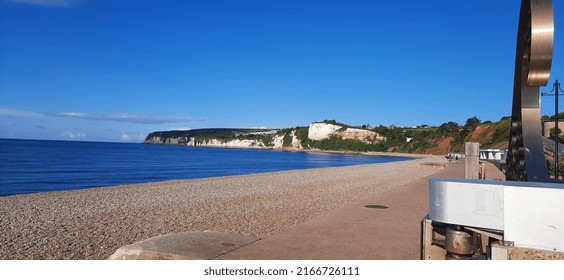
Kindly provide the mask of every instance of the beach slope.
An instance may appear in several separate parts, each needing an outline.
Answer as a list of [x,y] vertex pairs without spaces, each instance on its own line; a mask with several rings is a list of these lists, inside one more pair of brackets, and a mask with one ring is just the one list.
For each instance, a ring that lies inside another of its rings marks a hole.
[[0,259],[106,259],[120,247],[155,236],[176,232],[197,231],[216,231],[262,238],[276,234],[329,212],[436,173],[439,169],[420,168],[420,163],[445,160],[440,157],[426,157],[408,161],[343,167],[302,170],[250,175],[141,184],[63,192],[9,196],[0,198]]

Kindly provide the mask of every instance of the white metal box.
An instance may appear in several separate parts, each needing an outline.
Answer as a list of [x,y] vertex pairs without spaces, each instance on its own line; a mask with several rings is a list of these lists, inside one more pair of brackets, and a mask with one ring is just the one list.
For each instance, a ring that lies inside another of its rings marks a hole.
[[538,249],[564,252],[564,185],[552,183],[520,182],[481,180],[451,179],[431,179],[429,193],[429,219],[444,223],[489,229],[502,230],[506,241],[513,241],[515,246]]

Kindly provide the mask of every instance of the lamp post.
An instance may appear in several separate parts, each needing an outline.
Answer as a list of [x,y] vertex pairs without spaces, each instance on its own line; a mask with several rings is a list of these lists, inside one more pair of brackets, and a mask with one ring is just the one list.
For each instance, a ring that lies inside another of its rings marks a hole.
[[556,80],[550,93],[542,93],[542,96],[555,96],[555,135],[554,139],[555,145],[554,158],[555,164],[554,162],[555,170],[555,177],[557,180],[559,176],[558,173],[559,165],[558,167],[559,148],[558,150],[559,136],[559,125],[558,127],[559,118],[558,113],[559,115],[558,106],[558,96],[562,94],[558,93],[563,90],[560,88],[560,84],[558,80]]

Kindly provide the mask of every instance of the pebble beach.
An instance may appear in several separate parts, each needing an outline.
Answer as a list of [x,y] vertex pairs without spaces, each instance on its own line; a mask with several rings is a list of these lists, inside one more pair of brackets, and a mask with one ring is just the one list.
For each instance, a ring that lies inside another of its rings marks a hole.
[[198,231],[218,231],[262,238],[275,234],[344,206],[366,199],[435,173],[440,170],[420,168],[420,162],[439,161],[444,158],[430,156],[408,161],[341,167],[288,171],[251,175],[140,184],[88,189],[84,190],[8,196],[0,199],[0,258],[5,260],[18,259],[30,260],[67,259],[91,260],[106,259],[119,248],[152,237],[175,232]]

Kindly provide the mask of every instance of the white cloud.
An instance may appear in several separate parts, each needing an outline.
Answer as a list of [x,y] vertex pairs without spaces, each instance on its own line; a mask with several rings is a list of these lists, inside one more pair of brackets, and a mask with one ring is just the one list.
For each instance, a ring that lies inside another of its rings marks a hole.
[[123,122],[143,124],[151,124],[174,123],[182,123],[198,121],[204,121],[204,118],[182,116],[176,115],[156,115],[136,114],[130,113],[108,114],[91,114],[75,112],[70,112],[66,113],[54,113],[49,115],[58,117],[73,118],[92,120]]
[[167,130],[176,131],[182,131],[191,130],[191,128],[189,127],[177,127],[175,128],[171,128]]
[[21,110],[5,108],[0,108],[0,116],[13,118],[18,117],[40,117],[44,116],[43,114],[35,112]]
[[155,115],[143,114],[125,113],[103,114],[92,114],[80,112],[47,113],[29,111],[6,108],[0,108],[0,117],[8,117],[12,118],[23,117],[44,117],[48,116],[55,117],[81,119],[99,121],[107,121],[122,122],[142,124],[153,124],[176,123],[184,123],[200,121],[205,121],[205,118],[185,116],[174,114],[161,114]]
[[80,139],[84,139],[86,136],[86,134],[82,132],[79,132],[68,131],[61,133],[61,136],[66,137],[67,137],[72,140]]
[[68,112],[70,113],[57,113],[53,115],[63,116],[62,117],[79,118],[84,118],[88,117],[88,115],[84,113],[72,112]]
[[120,139],[123,141],[131,141],[132,139],[133,138],[126,133],[127,132],[122,132]]
[[139,133],[135,132],[122,132],[120,136],[120,140],[126,142],[141,142],[144,140],[145,140],[147,134],[140,132]]
[[26,4],[38,6],[62,7],[69,7],[84,3],[87,0],[8,0],[8,1],[16,3]]

